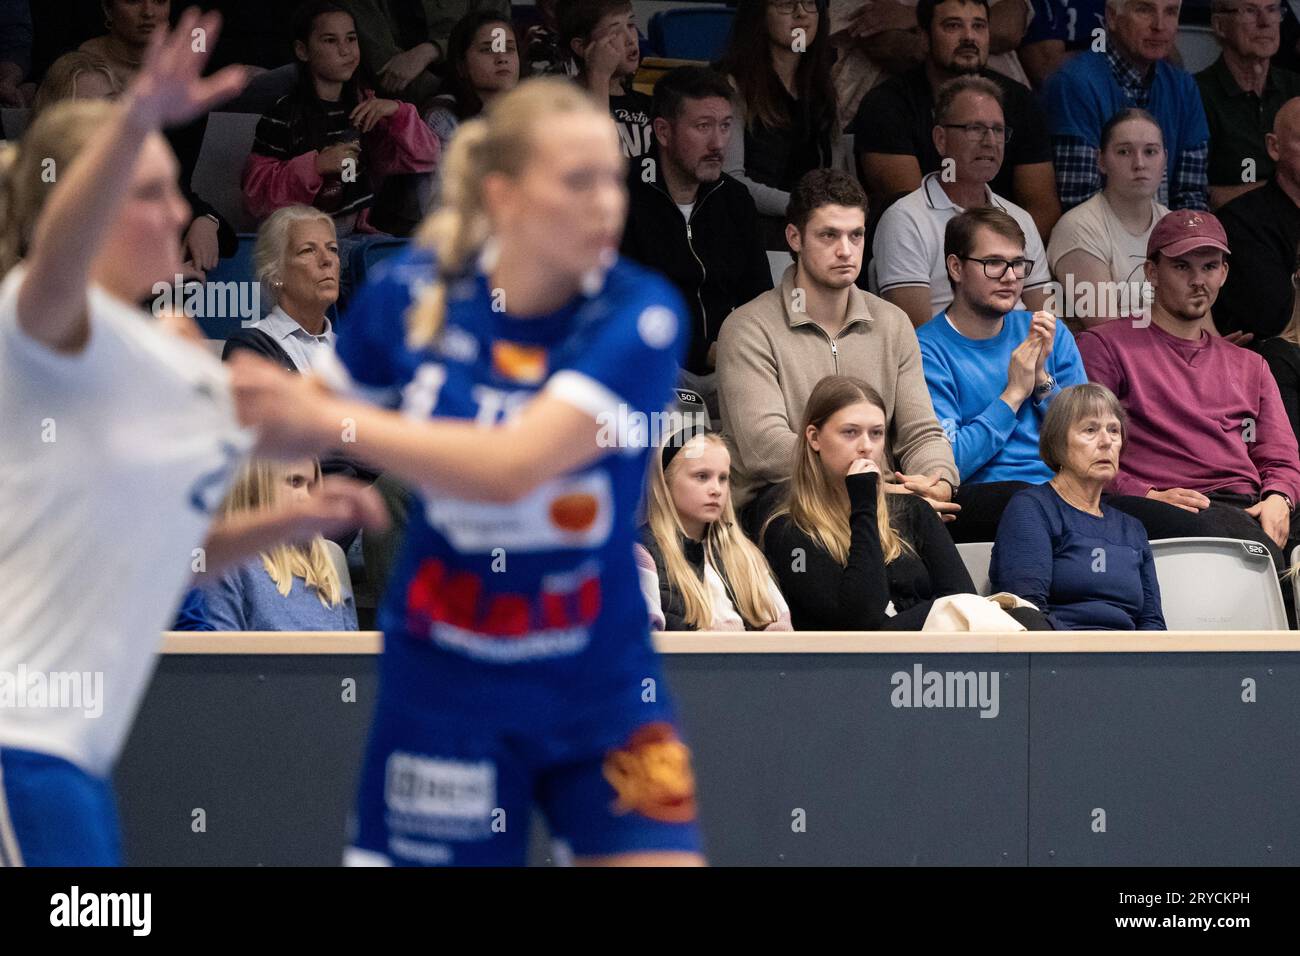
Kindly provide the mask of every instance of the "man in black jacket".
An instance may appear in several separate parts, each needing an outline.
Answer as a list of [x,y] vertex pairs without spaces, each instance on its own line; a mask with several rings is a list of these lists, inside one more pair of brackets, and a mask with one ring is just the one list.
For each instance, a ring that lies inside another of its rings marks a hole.
[[722,172],[723,155],[732,131],[731,86],[723,75],[704,67],[684,67],[670,71],[656,83],[652,111],[656,146],[649,155],[632,160],[629,179],[630,201],[621,253],[664,274],[679,288],[692,314],[692,334],[680,384],[699,393],[706,400],[711,419],[718,420],[714,348],[723,319],[734,309],[772,288],[771,271],[761,237],[756,209],[746,187]]

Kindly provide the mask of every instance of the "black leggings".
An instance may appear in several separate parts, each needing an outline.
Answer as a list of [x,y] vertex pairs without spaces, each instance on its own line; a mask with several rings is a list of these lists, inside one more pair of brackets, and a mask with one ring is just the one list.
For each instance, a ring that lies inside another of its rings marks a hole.
[[954,521],[946,524],[955,543],[982,542],[995,542],[999,521],[1011,497],[1021,490],[1030,486],[1028,482],[1014,481],[1003,481],[960,485],[953,499],[961,508]]

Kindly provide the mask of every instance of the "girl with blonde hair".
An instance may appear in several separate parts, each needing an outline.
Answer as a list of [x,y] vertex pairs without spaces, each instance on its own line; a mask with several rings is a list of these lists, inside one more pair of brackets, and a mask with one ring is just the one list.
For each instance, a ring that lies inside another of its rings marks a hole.
[[[787,501],[766,521],[759,540],[791,609],[796,630],[922,630],[935,599],[950,595],[975,593],[975,587],[949,533],[925,499],[912,494],[887,494],[880,480],[886,442],[886,414],[883,399],[868,383],[856,378],[834,375],[820,380],[809,397],[800,431]],[[1030,630],[1047,627],[1039,613],[1020,607],[1008,612]]]
[[497,820],[526,821],[537,803],[568,853],[587,864],[701,864],[690,753],[680,738],[650,634],[633,555],[636,510],[650,449],[638,422],[666,407],[685,344],[684,303],[668,281],[616,255],[627,209],[626,168],[614,122],[583,90],[562,79],[528,80],[461,126],[445,157],[443,205],[420,229],[416,245],[381,264],[339,327],[337,388],[354,385],[399,414],[321,391],[309,381],[241,352],[231,362],[245,419],[310,454],[349,433],[355,454],[416,489],[402,555],[378,616],[385,637],[377,712],[363,769],[349,863],[390,865],[523,864],[528,827]]
[[[356,611],[351,594],[344,594],[341,579],[330,552],[331,545],[321,534],[301,543],[281,543],[223,574],[220,579],[204,587],[208,619],[216,630],[247,631],[357,630]],[[264,512],[291,502],[304,500],[321,489],[321,466],[317,459],[307,458],[287,463],[255,458],[242,467],[222,508],[223,516]]]
[[790,613],[762,553],[741,531],[730,501],[730,454],[719,434],[709,431],[692,434],[688,429],[670,437],[652,459],[646,521],[634,553],[654,630],[790,630]]

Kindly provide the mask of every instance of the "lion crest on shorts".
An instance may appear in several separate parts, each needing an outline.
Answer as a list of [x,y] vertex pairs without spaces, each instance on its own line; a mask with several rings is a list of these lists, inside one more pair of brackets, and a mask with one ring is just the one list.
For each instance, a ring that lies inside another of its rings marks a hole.
[[607,753],[602,768],[603,776],[618,794],[612,810],[619,814],[634,812],[661,822],[678,823],[692,821],[696,815],[695,785],[690,763],[690,750],[680,741],[671,723],[653,722],[635,730],[625,746]]

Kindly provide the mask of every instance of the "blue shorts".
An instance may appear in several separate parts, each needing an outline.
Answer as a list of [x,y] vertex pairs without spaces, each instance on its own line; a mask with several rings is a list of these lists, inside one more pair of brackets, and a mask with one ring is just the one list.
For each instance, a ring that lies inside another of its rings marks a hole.
[[407,865],[523,865],[526,861],[532,808],[539,805],[564,855],[583,857],[650,851],[701,852],[689,751],[678,735],[668,710],[661,704],[626,704],[594,711],[564,725],[542,729],[506,728],[450,711],[438,712],[402,704],[381,692],[363,768],[348,862]]
[[115,798],[109,781],[93,776],[65,759],[34,751],[0,748],[0,866],[120,866],[122,861],[119,824]]

